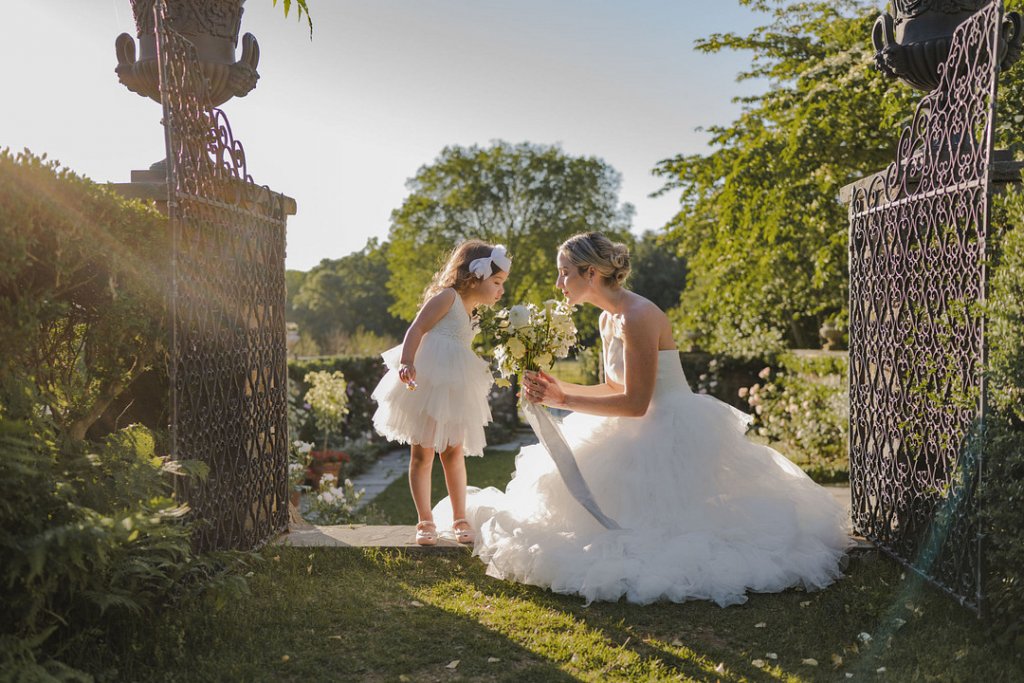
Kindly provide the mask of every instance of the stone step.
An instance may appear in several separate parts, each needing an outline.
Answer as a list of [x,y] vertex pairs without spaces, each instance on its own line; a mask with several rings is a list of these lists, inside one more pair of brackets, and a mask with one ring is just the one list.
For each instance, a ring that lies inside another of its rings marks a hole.
[[420,546],[415,543],[415,525],[366,525],[360,524],[329,526],[297,525],[293,524],[291,529],[276,540],[275,544],[299,547],[369,547],[390,548],[420,552],[432,553],[469,552],[471,546],[462,545],[451,539],[440,537],[435,546]]

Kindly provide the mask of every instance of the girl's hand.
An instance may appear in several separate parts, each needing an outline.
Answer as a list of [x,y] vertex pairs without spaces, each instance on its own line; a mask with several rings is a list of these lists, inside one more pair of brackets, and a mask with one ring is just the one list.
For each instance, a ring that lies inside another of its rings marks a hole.
[[533,403],[537,403],[553,407],[563,407],[566,400],[566,394],[557,379],[542,371],[526,371],[523,382],[527,400]]
[[399,379],[411,389],[416,388],[416,370],[413,364],[406,364],[402,363],[399,367],[398,371]]

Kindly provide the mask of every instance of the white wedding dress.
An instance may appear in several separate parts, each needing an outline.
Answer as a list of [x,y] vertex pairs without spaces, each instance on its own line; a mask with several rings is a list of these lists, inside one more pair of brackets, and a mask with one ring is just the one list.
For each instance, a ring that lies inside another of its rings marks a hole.
[[[568,491],[543,445],[524,447],[516,459],[516,470],[505,491],[469,488],[467,518],[479,532],[474,551],[486,564],[489,575],[601,601],[626,600],[637,603],[707,599],[724,606],[746,602],[746,592],[775,592],[798,586],[811,590],[826,587],[841,575],[839,563],[850,543],[846,510],[776,450],[749,442],[744,435],[749,417],[723,402],[690,391],[676,350],[659,351],[656,387],[647,413],[641,417],[598,417],[574,412],[564,419],[561,430],[599,507],[623,529],[607,530]],[[605,372],[612,381],[622,384],[624,365],[620,317],[602,315]],[[438,528],[451,526],[451,508],[447,498],[433,509]]]

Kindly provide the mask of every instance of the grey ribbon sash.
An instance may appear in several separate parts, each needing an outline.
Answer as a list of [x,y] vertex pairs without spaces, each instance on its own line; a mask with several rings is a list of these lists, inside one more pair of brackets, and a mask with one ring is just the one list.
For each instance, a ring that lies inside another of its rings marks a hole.
[[553,460],[559,473],[571,495],[607,529],[616,530],[622,529],[615,521],[602,512],[583,476],[575,459],[559,428],[547,410],[540,406],[524,401],[523,410],[532,429]]

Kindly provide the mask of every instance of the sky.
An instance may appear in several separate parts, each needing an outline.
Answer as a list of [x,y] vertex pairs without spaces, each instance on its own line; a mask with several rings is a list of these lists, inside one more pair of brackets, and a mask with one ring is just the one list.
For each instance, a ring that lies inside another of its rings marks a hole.
[[[675,155],[708,152],[708,135],[698,128],[731,121],[741,110],[732,98],[764,88],[763,82],[736,83],[736,75],[749,66],[746,53],[699,54],[693,41],[716,32],[748,32],[768,19],[733,0],[312,0],[314,33],[267,0],[247,0],[241,31],[254,33],[261,47],[260,80],[254,92],[223,104],[236,138],[242,140],[253,179],[297,199],[298,213],[289,219],[286,267],[306,271],[324,258],[339,258],[363,247],[369,238],[386,239],[392,213],[408,194],[405,182],[449,145],[486,145],[495,140],[559,145],[568,154],[600,157],[622,174],[620,200],[635,205],[634,232],[661,228],[675,213],[679,194],[649,198],[663,183],[650,172],[658,161]],[[143,169],[164,156],[159,104],[125,90],[115,75],[114,39],[122,31],[136,35],[129,0],[37,0],[18,4],[15,22],[11,0],[4,0],[8,17],[0,23],[1,64],[0,147],[44,153],[79,173],[101,182],[128,182],[131,169]]]

